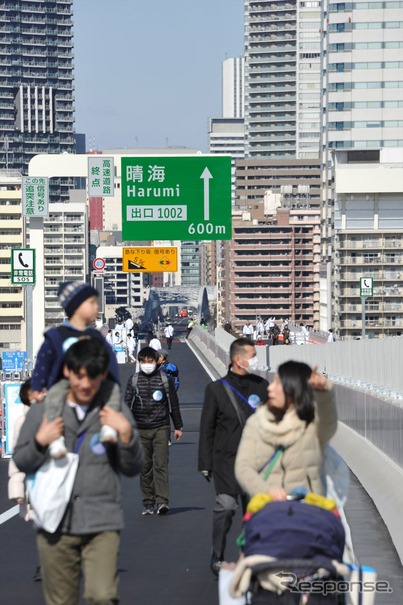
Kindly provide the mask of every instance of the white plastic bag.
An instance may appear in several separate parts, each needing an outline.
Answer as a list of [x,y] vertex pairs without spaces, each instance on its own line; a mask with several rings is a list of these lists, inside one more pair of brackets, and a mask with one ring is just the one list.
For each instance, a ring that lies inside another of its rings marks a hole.
[[240,597],[238,598],[230,596],[229,589],[234,571],[234,569],[220,568],[218,581],[219,595],[219,605],[246,605],[246,600],[245,596]]
[[70,500],[79,462],[79,455],[75,453],[68,453],[67,456],[59,459],[48,458],[38,470],[33,475],[29,475],[26,479],[29,501],[34,511],[34,522],[36,526],[41,528],[50,533],[54,533],[59,526]]

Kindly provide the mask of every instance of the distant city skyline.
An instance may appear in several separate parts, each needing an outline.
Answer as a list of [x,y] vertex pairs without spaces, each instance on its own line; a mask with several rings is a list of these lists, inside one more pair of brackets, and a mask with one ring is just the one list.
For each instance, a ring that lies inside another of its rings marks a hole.
[[113,7],[105,0],[82,0],[74,2],[74,44],[76,131],[86,133],[87,148],[150,147],[183,146],[208,151],[208,118],[222,116],[222,64],[226,58],[240,56],[243,52],[244,0],[114,0]]

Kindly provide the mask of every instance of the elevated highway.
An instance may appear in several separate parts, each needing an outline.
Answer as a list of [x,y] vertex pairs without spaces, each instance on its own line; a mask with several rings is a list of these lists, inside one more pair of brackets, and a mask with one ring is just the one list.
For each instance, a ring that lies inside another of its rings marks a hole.
[[[123,480],[123,488],[126,528],[123,533],[119,571],[121,603],[129,605],[218,605],[217,583],[209,570],[210,542],[214,494],[212,485],[206,483],[197,471],[198,429],[205,385],[225,370],[224,351],[214,356],[201,341],[201,335],[207,338],[206,333],[196,328],[188,341],[176,338],[169,356],[180,368],[181,385],[179,393],[184,421],[184,433],[182,441],[170,447],[170,513],[164,517],[143,517],[138,478]],[[19,518],[12,503],[7,500],[7,460],[0,460],[0,604],[41,605],[43,601],[40,583],[32,583],[32,576],[37,563],[34,533],[31,527]],[[352,474],[352,482],[347,510],[347,514],[352,530],[356,553],[363,563],[373,566],[378,570],[378,578],[388,582],[394,592],[377,595],[376,605],[398,605],[402,602],[403,578],[401,562],[388,531],[376,507],[356,477]],[[241,528],[241,518],[239,513],[235,519],[226,554],[229,561],[237,558],[235,540]],[[134,368],[130,365],[120,366],[122,382],[124,386]]]

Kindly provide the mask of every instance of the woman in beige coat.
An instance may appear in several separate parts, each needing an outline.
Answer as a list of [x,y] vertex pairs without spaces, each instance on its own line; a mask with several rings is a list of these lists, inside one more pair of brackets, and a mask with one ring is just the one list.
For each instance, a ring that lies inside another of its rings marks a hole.
[[334,434],[337,427],[337,413],[331,383],[322,375],[303,362],[289,361],[279,366],[275,379],[269,386],[267,403],[260,405],[256,412],[248,420],[243,432],[235,463],[235,475],[240,485],[250,497],[260,493],[269,493],[274,500],[284,500],[292,489],[301,487],[319,494],[323,493],[321,474],[323,448]]

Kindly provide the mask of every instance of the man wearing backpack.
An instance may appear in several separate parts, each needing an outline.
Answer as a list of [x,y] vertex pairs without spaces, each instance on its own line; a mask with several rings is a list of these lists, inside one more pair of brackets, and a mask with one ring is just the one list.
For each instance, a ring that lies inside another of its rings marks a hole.
[[138,352],[139,372],[131,377],[127,384],[124,400],[132,412],[137,424],[144,452],[144,466],[140,478],[140,486],[143,496],[143,515],[153,515],[156,509],[157,514],[166,514],[169,510],[169,490],[168,467],[169,454],[168,443],[170,431],[170,418],[174,426],[174,437],[178,442],[182,435],[182,421],[178,399],[173,379],[159,370],[157,365],[158,355],[157,351],[151,347],[145,347]]

